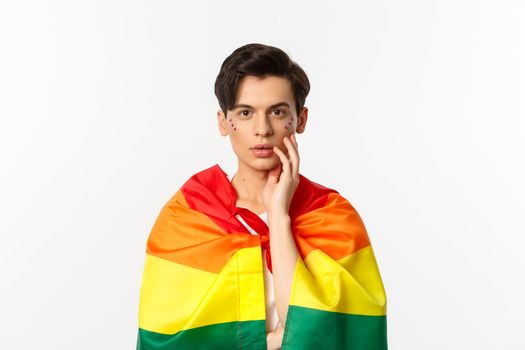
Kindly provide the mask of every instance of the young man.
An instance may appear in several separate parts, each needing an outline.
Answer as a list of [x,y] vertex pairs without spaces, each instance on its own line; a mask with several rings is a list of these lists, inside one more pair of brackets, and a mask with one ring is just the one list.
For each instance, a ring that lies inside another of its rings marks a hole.
[[215,92],[221,108],[217,113],[218,127],[222,136],[228,136],[238,160],[238,171],[231,177],[216,164],[193,175],[163,208],[149,236],[141,293],[137,349],[178,349],[182,348],[223,349],[340,349],[387,349],[386,318],[386,296],[369,238],[363,223],[352,205],[336,191],[309,180],[299,173],[299,150],[296,133],[304,133],[309,111],[304,105],[310,86],[306,73],[279,48],[260,44],[247,44],[235,50],[223,63],[215,84]]
[[[295,100],[292,84],[288,77],[247,75],[238,81],[236,98],[229,101],[222,97],[230,93],[232,97],[234,92],[228,90],[230,82],[226,81],[225,74],[218,76],[216,87],[216,92],[226,113],[221,108],[217,113],[219,129],[222,136],[229,135],[231,143],[238,160],[238,169],[232,180],[232,184],[237,194],[236,206],[246,208],[255,213],[267,213],[270,236],[270,248],[272,255],[273,276],[266,276],[274,279],[266,283],[267,288],[274,289],[266,300],[276,300],[265,309],[271,313],[276,307],[280,326],[276,329],[271,324],[267,324],[267,330],[272,330],[267,336],[268,348],[279,348],[282,341],[290,291],[298,254],[291,232],[289,212],[290,201],[299,183],[299,161],[298,148],[295,132],[302,133],[306,126],[308,109],[304,107],[298,112],[310,87],[306,75],[297,67],[296,89],[302,89],[299,95],[304,96],[300,102]],[[240,52],[253,52],[263,55],[262,47],[252,45],[240,49]],[[240,64],[232,60],[239,57],[239,52],[225,62],[223,73],[227,72],[229,64]],[[283,58],[282,64],[273,67],[284,72],[289,62]],[[252,60],[255,69],[261,70],[260,63],[255,56]],[[244,61],[245,67],[251,63]],[[228,107],[228,102],[236,104]],[[268,74],[263,71],[258,74]]]

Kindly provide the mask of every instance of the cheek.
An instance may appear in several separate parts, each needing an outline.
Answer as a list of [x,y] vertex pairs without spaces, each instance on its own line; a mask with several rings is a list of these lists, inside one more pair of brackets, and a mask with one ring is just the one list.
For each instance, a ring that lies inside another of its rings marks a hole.
[[292,115],[291,120],[290,118],[285,126],[285,129],[288,130],[290,129],[288,128],[292,129],[293,116]]
[[231,118],[230,117],[229,121],[231,125],[231,126],[234,130],[235,131],[236,131],[236,127],[233,122]]

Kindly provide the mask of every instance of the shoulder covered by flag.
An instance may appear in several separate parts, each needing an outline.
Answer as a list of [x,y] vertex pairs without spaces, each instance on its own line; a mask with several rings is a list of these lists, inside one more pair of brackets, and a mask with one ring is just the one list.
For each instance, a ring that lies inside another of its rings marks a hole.
[[[191,176],[163,207],[148,236],[140,295],[137,350],[200,349],[266,349],[265,299],[260,235],[252,235],[236,216],[236,193],[226,173],[216,164]],[[374,253],[364,224],[354,207],[336,191],[313,182],[300,174],[300,182],[291,201],[289,212],[293,236],[300,255],[295,268],[282,345],[282,349],[329,349],[382,350],[387,349],[386,295]]]

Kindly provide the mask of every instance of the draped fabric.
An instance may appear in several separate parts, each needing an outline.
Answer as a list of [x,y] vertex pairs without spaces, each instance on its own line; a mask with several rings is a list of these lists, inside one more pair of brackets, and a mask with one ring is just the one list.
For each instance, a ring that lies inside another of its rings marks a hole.
[[[273,275],[268,266],[266,259],[263,259],[263,277],[264,283],[266,319],[266,332],[275,331],[281,324],[277,311],[275,301],[275,291],[274,286]],[[247,227],[252,235],[257,235],[257,233],[241,218],[243,217],[238,216],[239,220]],[[268,217],[267,212],[263,213],[258,215],[268,226]],[[264,257],[266,257],[265,250],[263,247],[262,252]]]
[[[198,349],[266,349],[266,333],[264,287],[261,247],[267,247],[266,262],[271,266],[268,226],[256,214],[245,208],[236,207],[236,192],[221,167],[216,164],[191,176],[162,208],[147,239],[145,259],[140,295],[137,349],[145,350]],[[291,230],[300,256],[295,267],[282,345],[282,349],[353,349],[382,350],[387,348],[386,295],[369,237],[360,216],[350,203],[336,191],[313,182],[300,174],[300,182],[290,203]],[[252,235],[238,219],[238,213],[259,235]]]
[[265,258],[267,262],[268,269],[272,272],[271,259],[271,255],[269,241],[269,229],[267,225],[262,221],[260,217],[248,209],[240,207],[236,207],[234,214],[238,214],[244,219],[246,223],[256,231],[261,237],[261,247],[266,250]]

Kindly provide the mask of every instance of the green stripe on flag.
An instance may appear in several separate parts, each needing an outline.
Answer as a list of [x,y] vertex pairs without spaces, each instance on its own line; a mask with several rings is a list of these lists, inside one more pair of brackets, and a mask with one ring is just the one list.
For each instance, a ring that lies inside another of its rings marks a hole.
[[177,332],[176,334],[163,334],[149,331],[139,328],[137,344],[136,350],[151,350],[218,349],[243,349],[266,350],[266,320],[258,320],[256,321],[230,322],[194,328]]
[[381,316],[361,315],[332,312],[291,305],[290,304],[287,316],[282,350],[344,349],[357,350],[387,350],[387,324],[386,315]]

